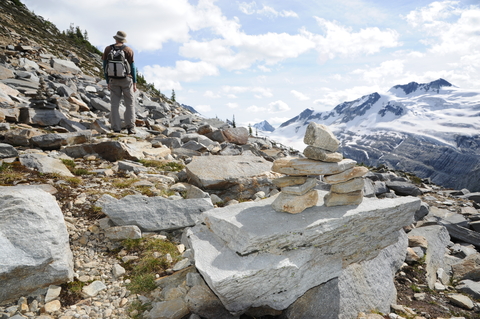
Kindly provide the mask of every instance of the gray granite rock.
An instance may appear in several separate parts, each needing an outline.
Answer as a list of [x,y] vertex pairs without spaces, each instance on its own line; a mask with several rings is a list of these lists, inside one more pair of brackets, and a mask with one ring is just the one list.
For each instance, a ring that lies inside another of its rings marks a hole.
[[407,243],[406,234],[401,230],[397,242],[385,248],[373,259],[350,265],[343,270],[340,276],[311,289],[293,303],[283,314],[285,319],[303,319],[320,318],[345,319],[356,318],[359,312],[369,312],[372,308],[387,314],[390,310],[390,305],[396,303],[396,291],[394,283],[394,277],[404,260]]
[[12,145],[3,143],[0,143],[0,159],[3,158],[16,157],[18,156],[18,152]]
[[191,163],[186,166],[188,176],[196,186],[208,188],[225,188],[232,185],[238,184],[242,180],[270,174],[272,164],[261,157],[249,155],[243,155],[239,156],[204,156],[194,157]]
[[2,283],[0,287],[0,301],[16,298],[23,296],[40,288],[55,284],[60,284],[73,279],[73,259],[69,244],[69,238],[61,210],[53,196],[40,189],[27,186],[16,186],[14,187],[0,187],[0,200],[2,204],[0,208],[0,259],[0,276]]
[[97,201],[97,205],[102,207],[103,211],[115,224],[120,226],[127,225],[136,225],[143,231],[156,231],[177,229],[195,225],[201,213],[213,208],[210,198],[172,200],[161,197],[149,197],[138,195],[130,195],[118,200],[108,195],[104,195]]
[[409,232],[409,236],[422,236],[427,239],[428,245],[426,252],[426,272],[427,282],[430,289],[433,289],[436,281],[436,275],[439,268],[445,268],[445,262],[444,257],[446,248],[450,241],[450,237],[445,227],[438,225],[434,225],[430,226],[421,227],[413,229]]

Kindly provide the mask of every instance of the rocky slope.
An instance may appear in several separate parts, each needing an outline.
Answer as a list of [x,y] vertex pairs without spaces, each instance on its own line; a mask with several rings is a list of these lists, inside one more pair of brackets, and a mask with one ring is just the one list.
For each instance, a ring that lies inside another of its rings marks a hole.
[[[0,241],[2,245],[0,267],[0,318],[191,318],[312,318],[312,312],[319,318],[341,317],[338,311],[365,309],[384,297],[378,294],[367,295],[360,290],[364,282],[376,283],[379,291],[394,283],[383,281],[379,270],[395,266],[384,264],[391,260],[392,249],[383,251],[379,263],[354,264],[341,276],[311,289],[284,311],[263,307],[253,308],[242,314],[230,314],[193,266],[195,259],[186,237],[188,229],[198,223],[203,210],[215,206],[236,209],[238,202],[258,202],[279,192],[271,180],[276,177],[267,167],[276,158],[298,154],[273,141],[249,136],[246,128],[233,128],[215,119],[203,119],[164,97],[140,91],[137,98],[138,132],[134,135],[114,134],[108,129],[109,95],[105,83],[96,72],[99,65],[84,61],[85,51],[62,42],[52,46],[55,29],[39,36],[29,25],[46,23],[9,0],[1,2],[2,34],[0,45],[0,184]],[[448,191],[432,184],[413,185],[414,178],[399,172],[379,171],[369,174],[364,196],[376,197],[417,196],[425,203],[416,214],[416,222],[406,228],[410,246],[405,263],[395,277],[398,294],[397,304],[382,311],[391,318],[422,316],[426,318],[476,317],[478,308],[478,248],[477,222],[479,218],[478,194],[466,191]],[[52,278],[44,265],[52,265],[51,260],[67,260],[57,270],[66,270],[60,278]],[[31,274],[37,276],[31,285],[15,291],[15,278],[21,279]],[[21,276],[13,276],[6,261],[20,260]],[[48,241],[66,248],[65,253],[49,254]],[[404,259],[403,251],[398,246],[395,264]],[[149,281],[138,275],[139,269],[147,269]],[[36,287],[40,281],[51,282],[50,286]],[[457,292],[464,292],[471,297],[459,296]],[[152,261],[160,267],[150,269]],[[130,218],[147,215],[148,219]],[[381,315],[369,313],[370,319]],[[328,305],[331,296],[338,298]],[[123,211],[136,212],[122,216]],[[166,209],[151,209],[165,205]],[[28,263],[23,259],[28,252]],[[354,290],[357,296],[348,296]]]

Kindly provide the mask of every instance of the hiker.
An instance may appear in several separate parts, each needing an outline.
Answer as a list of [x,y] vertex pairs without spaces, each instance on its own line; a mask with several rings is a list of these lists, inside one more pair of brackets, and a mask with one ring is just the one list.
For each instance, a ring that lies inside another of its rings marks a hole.
[[102,58],[105,78],[108,84],[108,88],[111,92],[111,110],[110,115],[111,129],[118,134],[121,130],[121,120],[119,111],[120,101],[123,95],[126,110],[124,114],[125,125],[129,134],[135,134],[135,107],[134,92],[136,92],[136,84],[137,80],[136,73],[136,69],[134,61],[134,53],[132,49],[124,44],[126,42],[126,33],[123,31],[118,31],[113,37],[116,43],[105,48]]

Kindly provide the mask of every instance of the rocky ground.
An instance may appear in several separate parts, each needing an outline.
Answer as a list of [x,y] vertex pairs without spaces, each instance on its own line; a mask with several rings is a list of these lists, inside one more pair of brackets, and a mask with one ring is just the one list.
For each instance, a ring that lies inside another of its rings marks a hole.
[[[203,119],[174,102],[144,86],[137,98],[137,133],[133,135],[111,133],[108,122],[109,93],[99,74],[99,60],[76,45],[63,41],[56,28],[10,1],[1,2],[0,60],[0,186],[35,185],[54,195],[64,217],[74,262],[74,280],[3,302],[0,306],[0,319],[41,318],[239,318],[228,313],[194,268],[192,255],[182,237],[185,226],[153,232],[143,232],[141,241],[135,232],[114,233],[112,224],[99,207],[98,200],[105,195],[121,198],[131,195],[159,196],[173,200],[208,198],[217,206],[234,205],[239,202],[259,200],[276,194],[279,190],[271,183],[273,175],[256,172],[251,175],[234,176],[221,174],[221,183],[210,188],[204,186],[209,183],[195,174],[188,176],[185,168],[195,157],[208,155],[215,170],[215,159],[230,156],[257,156],[260,165],[288,155],[299,155],[297,151],[271,141],[249,135],[245,128],[235,128],[217,119]],[[404,173],[372,168],[366,179],[365,196],[389,197],[396,196],[420,196],[424,204],[414,223],[405,230],[410,233],[433,224],[448,228],[451,240],[444,247],[433,238],[412,237],[405,264],[395,277],[399,300],[389,314],[369,313],[358,317],[413,318],[479,318],[478,310],[480,261],[477,249],[480,243],[476,234],[479,214],[478,196],[467,191],[447,190]],[[449,262],[442,271],[431,279],[429,249],[437,246]],[[262,309],[243,314],[240,318],[283,318],[280,311]]]

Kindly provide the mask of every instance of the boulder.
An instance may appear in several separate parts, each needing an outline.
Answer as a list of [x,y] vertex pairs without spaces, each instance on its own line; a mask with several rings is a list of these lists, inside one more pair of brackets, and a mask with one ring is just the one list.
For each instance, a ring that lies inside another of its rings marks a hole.
[[63,113],[56,109],[41,109],[24,107],[20,109],[20,116],[19,121],[23,123],[31,125],[48,126],[54,126],[59,124],[61,120],[67,119]]
[[336,193],[342,193],[340,194],[359,191],[363,189],[365,184],[363,178],[355,178],[348,181],[340,183],[333,184],[331,187],[331,192]]
[[222,131],[223,135],[228,142],[239,145],[244,145],[248,143],[248,138],[249,134],[247,129],[243,127],[239,127],[237,128],[229,128],[225,129]]
[[82,72],[81,70],[74,62],[66,60],[58,59],[51,59],[50,63],[52,68],[61,73],[66,73],[68,72],[74,74],[81,74]]
[[455,289],[459,291],[470,295],[475,299],[480,299],[480,282],[470,280],[466,279],[459,282],[455,287]]
[[325,162],[340,162],[343,158],[342,154],[335,152],[331,152],[317,147],[311,146],[307,146],[303,152],[304,155],[308,158],[313,160],[317,160]]
[[288,186],[282,188],[282,192],[287,194],[298,195],[298,196],[303,195],[312,189],[317,185],[317,180],[314,178],[308,178],[305,183],[304,183],[300,185]]
[[171,230],[193,226],[198,221],[199,215],[203,212],[213,208],[210,198],[170,200],[159,196],[155,197],[148,197],[140,195],[130,195],[118,200],[109,195],[104,195],[97,201],[97,205],[102,207],[103,211],[111,220],[115,224],[119,226],[130,225],[136,225],[143,231],[152,231]]
[[113,162],[124,159],[128,160],[137,161],[145,157],[142,150],[137,150],[133,149],[130,145],[122,142],[116,141],[108,141],[104,142],[91,144],[86,143],[81,145],[65,146],[61,151],[73,158],[78,158],[93,154],[98,154],[102,158],[109,161]]
[[406,236],[403,230],[399,232],[398,241],[382,250],[375,258],[350,265],[343,270],[340,276],[309,290],[284,311],[283,318],[288,319],[336,318],[345,319],[355,318],[360,311],[368,312],[374,309],[384,313],[390,313],[390,304],[396,304],[396,290],[394,284],[394,275],[403,263],[407,246]]
[[[301,214],[279,214],[270,206],[274,198],[217,208],[203,213],[203,224],[198,224],[186,232],[195,255],[195,265],[209,286],[220,299],[229,311],[242,312],[251,307],[267,306],[277,310],[285,309],[308,290],[339,276],[342,270],[351,264],[375,258],[383,248],[398,242],[398,231],[413,221],[413,215],[420,205],[420,199],[409,197],[401,197],[392,199],[382,199],[367,198],[358,206],[353,208],[344,206],[326,207],[321,199],[316,206],[307,209]],[[318,191],[322,199],[326,191]]]
[[336,174],[328,176],[324,176],[323,178],[324,182],[331,184],[342,183],[340,182],[345,182],[354,178],[362,177],[364,175],[368,172],[369,172],[368,168],[361,166],[357,166],[352,168],[348,169],[343,172]]
[[13,157],[17,157],[18,156],[18,152],[12,145],[3,143],[0,143],[0,159],[5,158]]
[[332,152],[336,152],[339,147],[339,142],[333,134],[328,127],[322,124],[318,124],[314,122],[310,122],[306,129],[304,137],[304,143],[308,145],[316,147]]
[[329,175],[338,174],[343,172],[354,167],[356,163],[355,161],[349,159],[345,159],[337,163],[330,163],[317,161],[309,159],[288,157],[286,158],[282,158],[275,160],[272,167],[272,171],[283,174],[294,176],[317,175]]
[[422,195],[423,192],[418,187],[413,184],[408,182],[396,181],[386,181],[386,186],[394,191],[396,195],[403,196],[417,196]]
[[250,155],[242,155],[238,156],[199,156],[193,157],[192,161],[186,166],[187,175],[196,186],[209,189],[221,189],[241,183],[244,179],[250,179],[261,176],[271,176],[270,172],[272,164],[261,157]]
[[158,302],[152,303],[153,307],[145,316],[146,319],[181,319],[188,315],[189,311],[187,304],[183,299],[179,298],[177,299]]
[[68,133],[56,133],[46,134],[35,136],[31,138],[33,145],[45,150],[50,150],[59,149],[63,146],[70,145],[86,143],[91,139],[92,135],[91,131],[82,131],[84,132]]
[[191,312],[199,315],[204,318],[213,319],[235,319],[239,317],[231,314],[227,311],[219,299],[207,285],[203,284],[193,286],[189,291],[185,299],[186,302],[190,311]]
[[280,188],[291,186],[299,185],[303,184],[307,181],[307,177],[305,176],[285,176],[283,177],[277,178],[272,181],[274,185]]
[[286,212],[291,214],[295,214],[303,212],[304,210],[308,208],[316,205],[318,201],[318,192],[315,190],[311,190],[304,194],[300,195],[292,194],[284,192],[283,191],[277,196],[272,204],[272,208],[278,212]]
[[459,262],[453,265],[452,264],[453,278],[457,280],[464,280],[468,279],[476,281],[480,281],[480,253],[470,255],[463,259]]
[[0,291],[0,302],[24,296],[40,288],[63,283],[73,279],[73,259],[69,244],[69,238],[61,210],[54,197],[50,194],[40,189],[27,186],[16,186],[14,187],[0,187],[0,230],[0,276],[1,280]]
[[324,202],[326,207],[338,206],[359,205],[363,200],[363,190],[359,190],[359,191],[350,192],[346,193],[337,193],[331,192],[327,193],[324,197]]
[[38,153],[34,154],[23,154],[19,156],[20,163],[28,168],[36,170],[41,173],[47,174],[52,173],[60,174],[61,176],[70,177],[74,177],[74,176],[61,160],[54,158],[50,157],[43,153]]
[[415,236],[419,236],[423,237],[427,240],[428,246],[426,250],[426,271],[427,283],[430,289],[434,289],[438,269],[441,268],[445,269],[445,262],[444,257],[446,248],[450,241],[450,237],[447,230],[444,226],[436,225],[421,227],[413,229],[408,233],[409,237]]
[[40,131],[33,129],[19,129],[11,131],[4,135],[6,144],[10,144],[16,146],[30,146],[30,141],[32,137],[39,135],[41,135]]

